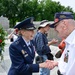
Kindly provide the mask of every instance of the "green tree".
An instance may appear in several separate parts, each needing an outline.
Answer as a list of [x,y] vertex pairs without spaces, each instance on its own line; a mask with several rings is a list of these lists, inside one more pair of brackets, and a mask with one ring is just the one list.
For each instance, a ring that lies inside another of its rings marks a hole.
[[18,11],[19,9],[19,5],[21,1],[22,0],[2,0],[1,3],[2,1],[2,6],[3,12],[2,10],[3,14],[2,15],[8,18],[10,21],[11,26],[9,27],[13,27],[14,23],[15,25],[15,21],[17,18]]
[[71,6],[66,7],[61,5],[60,2],[56,2],[51,0],[0,0],[0,17],[2,15],[6,17],[10,20],[10,27],[13,27],[16,23],[16,22],[24,20],[25,18],[33,16],[35,19],[35,21],[40,21],[44,19],[50,20],[50,21],[54,20],[54,15],[56,12],[65,11],[70,11],[74,13],[75,14],[72,9],[72,8],[69,7]]

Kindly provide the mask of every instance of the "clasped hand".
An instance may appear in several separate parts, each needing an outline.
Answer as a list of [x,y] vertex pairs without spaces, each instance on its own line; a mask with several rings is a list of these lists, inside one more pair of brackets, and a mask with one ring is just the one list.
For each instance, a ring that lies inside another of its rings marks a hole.
[[46,60],[45,62],[41,63],[40,62],[41,68],[47,68],[51,70],[56,66],[58,65],[58,62],[51,60]]
[[46,60],[46,64],[48,65],[47,68],[51,70],[52,69],[59,64],[58,63],[58,62],[51,60]]

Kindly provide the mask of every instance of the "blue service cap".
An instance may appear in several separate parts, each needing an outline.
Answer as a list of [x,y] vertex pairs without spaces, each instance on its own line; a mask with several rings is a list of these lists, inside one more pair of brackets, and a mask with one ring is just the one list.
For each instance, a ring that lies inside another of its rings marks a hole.
[[18,28],[19,31],[21,29],[32,30],[36,29],[33,23],[33,19],[35,18],[32,17],[30,17],[26,19],[21,22],[15,26],[14,27],[14,28]]
[[70,12],[58,12],[54,14],[56,15],[55,16],[54,23],[50,25],[51,28],[55,28],[56,24],[62,20],[67,19],[74,19],[73,14]]

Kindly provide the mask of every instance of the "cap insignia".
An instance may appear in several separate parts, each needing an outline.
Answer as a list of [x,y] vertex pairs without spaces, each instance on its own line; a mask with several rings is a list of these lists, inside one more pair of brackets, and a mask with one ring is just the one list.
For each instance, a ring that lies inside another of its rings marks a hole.
[[66,18],[66,16],[64,15],[60,15],[60,18]]

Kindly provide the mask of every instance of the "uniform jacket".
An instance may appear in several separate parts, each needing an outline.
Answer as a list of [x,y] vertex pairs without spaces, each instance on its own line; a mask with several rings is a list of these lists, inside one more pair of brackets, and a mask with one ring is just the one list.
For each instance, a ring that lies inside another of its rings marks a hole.
[[8,75],[32,75],[33,72],[38,72],[39,70],[39,65],[37,64],[33,64],[34,56],[35,58],[35,53],[34,48],[32,43],[31,42],[32,47],[31,51],[32,49],[32,54],[30,51],[23,39],[22,37],[19,37],[16,41],[11,44],[9,48],[9,51],[11,62],[12,63],[10,69],[8,73]]

